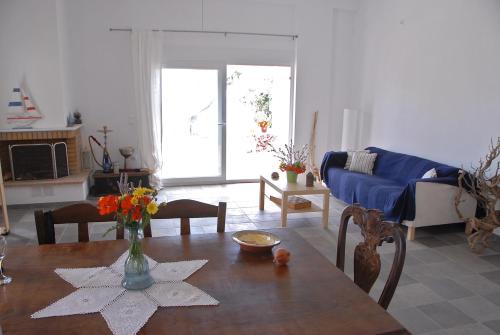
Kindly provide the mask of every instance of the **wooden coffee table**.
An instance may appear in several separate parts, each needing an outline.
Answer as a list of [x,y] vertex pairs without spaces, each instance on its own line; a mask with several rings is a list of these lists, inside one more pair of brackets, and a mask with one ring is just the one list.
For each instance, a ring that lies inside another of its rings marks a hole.
[[[328,228],[329,208],[329,189],[325,187],[319,182],[315,182],[313,187],[306,187],[304,175],[299,175],[298,183],[287,183],[286,176],[285,174],[280,174],[280,178],[277,180],[272,180],[270,175],[260,175],[260,185],[259,208],[260,210],[264,210],[264,197],[267,196],[265,189],[266,184],[275,190],[280,194],[282,199],[281,208],[281,223],[282,227],[287,227],[287,217],[288,213],[316,212],[321,211],[322,213],[323,228]],[[288,196],[307,195],[314,195],[317,194],[323,194],[323,207],[321,208],[313,203],[312,203],[310,208],[302,209],[294,209],[288,208]]]

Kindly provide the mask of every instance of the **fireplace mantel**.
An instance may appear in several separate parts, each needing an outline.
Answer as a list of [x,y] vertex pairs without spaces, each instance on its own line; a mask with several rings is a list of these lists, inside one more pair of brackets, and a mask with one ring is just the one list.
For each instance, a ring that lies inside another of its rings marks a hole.
[[38,128],[34,128],[16,129],[8,128],[10,129],[4,128],[0,128],[0,133],[8,133],[29,132],[38,132],[59,131],[74,131],[79,129],[83,126],[80,124],[81,125],[76,125],[68,127],[58,127]]

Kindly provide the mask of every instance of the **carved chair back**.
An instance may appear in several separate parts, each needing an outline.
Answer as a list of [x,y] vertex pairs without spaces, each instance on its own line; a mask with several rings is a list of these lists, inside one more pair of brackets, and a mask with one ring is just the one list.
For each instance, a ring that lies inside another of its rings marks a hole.
[[[198,218],[217,217],[217,232],[225,232],[226,202],[219,202],[218,206],[188,199],[181,199],[168,202],[165,206],[160,206],[158,212],[152,216],[152,219],[166,219],[179,218],[181,222],[181,235],[185,235],[190,234],[190,218]],[[152,237],[150,224],[144,230],[144,237]]]
[[[106,216],[101,216],[96,206],[89,203],[78,203],[59,208],[54,210],[45,212],[41,210],[36,210],[34,214],[38,240],[40,245],[45,244],[55,244],[55,230],[54,226],[58,224],[63,224],[74,223],[78,224],[78,242],[89,242],[89,237],[88,222],[111,222],[116,221],[114,215],[110,214]],[[116,239],[123,239],[123,228],[116,231]]]
[[383,214],[380,210],[370,209],[368,210],[356,204],[346,207],[342,214],[339,232],[337,251],[337,267],[344,272],[346,239],[347,227],[351,216],[354,222],[360,229],[364,240],[356,246],[354,254],[354,282],[368,294],[379,275],[381,266],[380,256],[377,251],[377,247],[382,245],[382,243],[395,243],[395,254],[392,266],[388,278],[378,302],[385,309],[387,309],[396,289],[398,283],[403,269],[406,251],[406,243],[403,232],[396,224],[383,221]]

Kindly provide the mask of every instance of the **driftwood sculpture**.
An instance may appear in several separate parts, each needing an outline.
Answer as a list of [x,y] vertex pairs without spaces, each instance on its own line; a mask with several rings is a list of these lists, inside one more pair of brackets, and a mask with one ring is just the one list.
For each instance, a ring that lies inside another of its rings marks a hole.
[[[496,209],[500,196],[500,137],[498,137],[496,144],[492,141],[489,152],[484,159],[481,159],[478,167],[474,168],[468,174],[462,171],[459,175],[458,182],[459,186],[455,200],[455,207],[458,215],[467,225],[468,241],[472,250],[476,252],[480,252],[489,245],[489,240],[495,228],[500,227],[500,211]],[[480,218],[465,218],[460,211],[459,206],[463,192],[468,192],[471,196],[477,200],[478,206],[484,210],[484,216]]]

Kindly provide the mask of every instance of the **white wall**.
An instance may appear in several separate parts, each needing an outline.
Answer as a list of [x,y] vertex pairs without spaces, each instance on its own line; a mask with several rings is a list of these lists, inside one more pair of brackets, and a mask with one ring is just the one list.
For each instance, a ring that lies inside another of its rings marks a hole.
[[358,53],[362,57],[357,67],[359,72],[356,95],[359,109],[367,114],[369,123],[364,125],[362,143],[418,155],[438,161],[468,168],[487,152],[490,138],[500,136],[500,1],[493,0],[363,0],[357,22],[359,43]]
[[354,38],[356,17],[356,12],[352,10],[339,9],[335,9],[333,15],[332,55],[331,81],[332,85],[330,97],[331,110],[330,119],[328,126],[330,130],[328,141],[329,146],[326,150],[340,150],[343,130],[343,113],[344,109],[351,109],[357,107],[354,92],[355,76],[356,54],[354,53],[356,42]]
[[321,159],[323,153],[327,150],[330,131],[329,127],[331,120],[330,96],[332,92],[332,71],[333,9],[323,6],[311,5],[308,1],[298,3],[295,15],[296,21],[296,31],[300,36],[297,42],[296,100],[295,129],[295,139],[297,143],[305,144],[309,142],[312,123],[312,116],[314,111],[319,110],[318,119],[316,149],[316,160]]
[[57,28],[57,34],[59,51],[60,67],[61,95],[61,102],[62,106],[61,115],[66,122],[68,115],[73,113],[75,111],[69,108],[73,105],[72,100],[72,96],[73,92],[69,61],[69,27],[68,18],[66,14],[66,0],[56,0]]
[[[325,150],[340,147],[342,110],[350,101],[350,90],[341,84],[347,80],[350,55],[350,32],[358,0],[122,0],[2,0],[0,4],[0,72],[2,76],[0,83],[0,106],[6,106],[12,86],[16,86],[25,77],[34,98],[45,118],[34,127],[64,126],[68,114],[77,110],[82,113],[85,137],[105,125],[114,130],[109,139],[110,151],[114,160],[121,160],[117,147],[128,145],[137,146],[137,139],[130,51],[130,34],[126,32],[110,32],[109,27],[119,27],[238,31],[300,35],[297,44],[296,133],[297,143],[307,143],[309,139],[313,112],[319,109],[319,122],[317,140],[317,160],[320,161]],[[251,56],[251,48],[246,47],[241,50],[242,59]],[[271,61],[282,56],[268,52]]]
[[83,125],[84,146],[88,146],[87,137],[92,134],[102,141],[102,134],[95,132],[105,125],[114,131],[107,137],[112,160],[122,162],[122,158],[118,151],[119,147],[131,145],[137,148],[138,139],[134,106],[134,99],[131,52],[130,47],[130,34],[109,32],[110,27],[131,25],[132,1],[88,0],[66,0],[65,13],[68,23],[68,68],[71,90],[70,111],[78,110],[82,115]]
[[[343,24],[350,24],[348,15],[343,21],[334,22],[334,11],[340,9],[347,13],[355,8],[357,1],[302,0],[269,0],[265,1],[251,0],[204,0],[203,5],[203,19],[201,0],[149,0],[145,1],[95,0],[66,0],[67,23],[69,21],[69,65],[72,83],[71,109],[77,109],[83,114],[86,134],[91,134],[104,124],[115,130],[110,139],[111,154],[114,160],[120,159],[117,148],[126,145],[137,146],[136,124],[133,97],[129,34],[125,32],[108,32],[109,27],[122,27],[236,31],[287,34],[299,34],[297,49],[296,138],[298,143],[308,143],[313,111],[320,110],[318,132],[317,159],[321,160],[323,153],[334,145],[339,146],[341,134],[339,128],[343,106],[337,108],[338,116],[332,117],[332,85],[334,80],[338,82],[336,69],[331,65],[335,44],[334,26],[341,30]],[[250,48],[243,48],[241,56],[251,53]],[[329,131],[332,121],[335,125],[335,131]],[[198,53],[194,58],[204,57]],[[338,66],[342,67],[343,63],[339,61]],[[347,37],[342,37],[343,44]],[[339,71],[339,75],[346,74]]]
[[[12,88],[21,86],[26,88],[33,101],[38,107],[44,118],[36,123],[36,127],[55,126],[65,126],[66,122],[62,99],[64,94],[61,79],[60,55],[57,18],[56,0],[2,0],[0,4],[0,114],[5,115]],[[5,127],[5,117],[0,117],[0,128]]]

